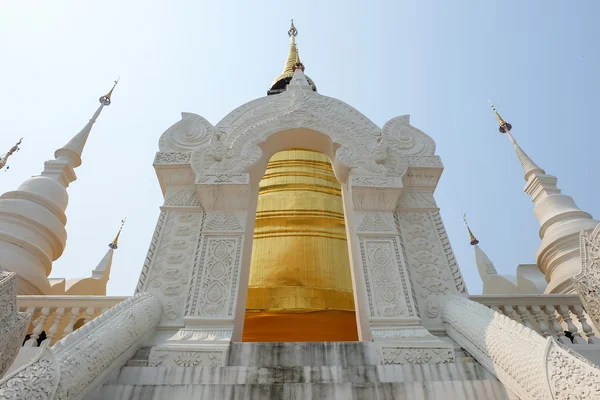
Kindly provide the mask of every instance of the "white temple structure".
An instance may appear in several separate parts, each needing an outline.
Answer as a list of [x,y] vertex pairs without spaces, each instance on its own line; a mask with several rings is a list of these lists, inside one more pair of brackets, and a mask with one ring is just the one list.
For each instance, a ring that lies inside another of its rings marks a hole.
[[75,280],[48,279],[53,263],[65,250],[67,194],[93,125],[104,107],[110,105],[114,85],[84,128],[44,164],[43,172],[0,197],[0,399],[511,399],[600,399],[600,346],[596,324],[600,322],[600,231],[599,224],[556,187],[557,178],[548,174],[528,157],[511,135],[511,126],[495,111],[501,132],[508,136],[523,167],[527,193],[531,195],[542,238],[535,265],[520,265],[514,276],[500,276],[469,229],[484,290],[483,295],[469,295],[433,195],[444,167],[431,137],[411,125],[409,115],[395,117],[380,128],[345,102],[317,93],[315,82],[306,76],[294,41],[298,33],[292,22],[290,51],[283,71],[264,96],[237,107],[215,125],[198,115],[187,113],[161,135],[153,164],[165,199],[134,295],[120,298],[104,296],[118,235],[90,278]]

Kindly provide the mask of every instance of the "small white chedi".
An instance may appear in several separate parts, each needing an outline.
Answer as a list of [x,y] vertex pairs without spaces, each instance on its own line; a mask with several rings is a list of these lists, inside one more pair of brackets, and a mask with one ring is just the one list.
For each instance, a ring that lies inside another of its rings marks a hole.
[[[240,106],[214,125],[198,115],[187,113],[161,136],[154,162],[164,200],[134,295],[125,299],[103,298],[105,289],[118,236],[91,278],[75,282],[48,279],[53,261],[61,255],[66,243],[65,216],[68,184],[75,180],[74,168],[81,164],[84,145],[103,107],[111,104],[112,90],[100,99],[100,106],[87,125],[45,165],[42,173],[0,197],[0,259],[9,274],[0,272],[0,375],[12,366],[0,380],[1,399],[233,399],[296,398],[533,399],[600,399],[600,350],[595,323],[600,319],[595,281],[600,254],[600,228],[590,233],[599,224],[556,187],[556,178],[547,174],[526,155],[511,135],[511,126],[497,114],[500,130],[510,138],[525,172],[526,192],[532,195],[542,240],[535,265],[520,265],[515,277],[500,276],[469,230],[485,294],[469,296],[433,195],[444,167],[431,137],[411,125],[407,115],[394,118],[380,128],[350,105],[318,93],[314,82],[306,77],[294,44],[298,32],[292,22],[288,76],[276,80],[267,95]],[[327,155],[341,184],[359,339],[355,342],[242,343],[242,336],[259,182],[273,153],[292,148],[310,149]]]

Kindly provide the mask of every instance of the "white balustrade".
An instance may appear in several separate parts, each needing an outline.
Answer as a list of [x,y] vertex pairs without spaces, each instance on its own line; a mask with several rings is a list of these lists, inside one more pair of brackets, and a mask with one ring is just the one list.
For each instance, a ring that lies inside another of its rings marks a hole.
[[486,295],[470,296],[470,299],[486,306],[520,323],[546,337],[552,336],[561,343],[569,345],[592,344],[600,344],[600,340],[596,335],[598,329],[590,325],[591,320],[584,310],[578,295],[561,295],[510,295],[494,296]]
[[42,332],[46,334],[45,338],[52,345],[68,334],[79,328],[117,304],[129,297],[103,296],[28,296],[17,296],[17,305],[20,311],[30,313],[32,323],[27,332],[31,337],[23,344],[28,347],[38,347],[38,339],[44,339]]

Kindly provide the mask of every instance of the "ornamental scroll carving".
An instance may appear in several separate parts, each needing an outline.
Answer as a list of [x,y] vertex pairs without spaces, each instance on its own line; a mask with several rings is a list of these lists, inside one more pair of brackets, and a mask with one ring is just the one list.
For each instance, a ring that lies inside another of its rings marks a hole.
[[203,316],[233,316],[233,309],[236,292],[238,286],[242,237],[241,235],[224,236],[218,235],[203,235],[201,244],[198,248],[190,294],[188,298],[188,315]]
[[407,121],[396,121],[383,131],[358,111],[341,101],[292,85],[284,93],[259,99],[242,106],[227,116],[218,125],[218,132],[211,137],[206,147],[196,149],[192,156],[192,167],[199,174],[243,173],[263,156],[260,146],[274,133],[301,128],[319,132],[328,136],[332,142],[339,144],[335,159],[342,163],[356,175],[387,176],[403,176],[408,166],[408,162],[404,156],[434,153],[433,141],[421,132],[407,125]]
[[161,152],[190,152],[199,147],[207,145],[210,138],[215,132],[214,127],[204,118],[196,114],[183,112],[181,114],[182,118],[163,133],[159,141],[159,148]]
[[191,152],[158,152],[155,157],[154,164],[189,164],[191,157]]
[[572,278],[573,283],[585,309],[596,327],[600,327],[600,224],[590,233],[582,231],[580,235],[580,241],[582,268],[580,273]]
[[149,363],[149,367],[195,367],[199,366],[218,367],[223,365],[224,356],[222,351],[199,351],[196,349],[188,351],[176,351],[171,349],[167,351],[163,350],[156,350]]
[[149,253],[150,266],[146,272],[141,272],[145,282],[142,290],[150,292],[160,299],[163,309],[163,324],[180,319],[182,315],[190,277],[192,273],[194,257],[197,246],[202,216],[202,212],[181,212],[169,211],[159,217],[160,235],[155,234]]

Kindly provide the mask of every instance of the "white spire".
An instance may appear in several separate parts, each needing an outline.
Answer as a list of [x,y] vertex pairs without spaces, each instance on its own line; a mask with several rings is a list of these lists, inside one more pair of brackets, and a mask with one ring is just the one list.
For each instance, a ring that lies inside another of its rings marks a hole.
[[73,137],[70,141],[61,148],[55,151],[55,158],[65,157],[68,160],[71,167],[76,168],[82,164],[81,156],[87,140],[91,131],[93,125],[99,116],[104,106],[109,106],[111,103],[111,96],[118,82],[118,78],[109,92],[105,95],[99,98],[100,105],[89,121],[80,132]]
[[501,118],[494,106],[490,103],[499,123],[499,131],[507,135],[516,152],[523,169],[526,182],[524,192],[530,195],[534,204],[534,214],[540,225],[539,235],[542,241],[537,253],[537,267],[543,272],[548,283],[546,293],[568,293],[573,291],[571,277],[577,274],[580,269],[579,238],[579,231],[593,229],[598,222],[593,220],[590,214],[579,209],[571,197],[561,193],[557,185],[557,177],[548,174],[532,160],[519,146],[511,133],[512,125]]

